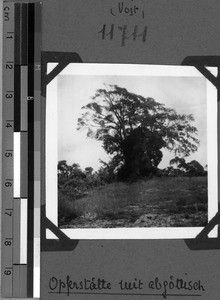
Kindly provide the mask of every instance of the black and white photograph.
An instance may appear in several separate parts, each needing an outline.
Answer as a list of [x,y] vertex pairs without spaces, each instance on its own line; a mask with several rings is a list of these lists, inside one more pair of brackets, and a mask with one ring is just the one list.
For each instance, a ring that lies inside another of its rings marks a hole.
[[[214,108],[209,98],[215,96],[206,79],[193,67],[118,65],[107,65],[71,64],[68,70],[61,72],[54,83],[57,88],[49,87],[47,95],[46,142],[48,152],[47,157],[48,179],[47,190],[48,198],[56,198],[53,205],[53,218],[60,229],[106,229],[114,229],[114,233],[123,228],[135,234],[134,229],[147,229],[151,228],[164,229],[175,228],[198,229],[207,225],[209,217],[217,208],[215,173],[215,158],[216,154],[214,125],[216,120],[214,115],[209,118]],[[212,182],[208,179],[212,172]],[[207,146],[212,141],[212,147]],[[46,211],[52,211],[50,207]]]

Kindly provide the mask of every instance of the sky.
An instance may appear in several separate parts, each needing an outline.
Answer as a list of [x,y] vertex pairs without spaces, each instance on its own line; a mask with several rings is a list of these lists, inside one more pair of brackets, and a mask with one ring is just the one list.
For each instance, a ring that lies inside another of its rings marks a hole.
[[[102,142],[86,137],[86,131],[77,131],[77,121],[81,114],[83,106],[89,103],[96,90],[104,87],[104,84],[114,84],[127,89],[129,92],[136,93],[145,97],[152,97],[158,102],[165,104],[165,106],[176,110],[178,114],[193,114],[196,121],[192,123],[198,130],[198,134],[197,138],[201,141],[198,151],[186,158],[186,161],[197,160],[204,166],[207,164],[207,125],[206,92],[206,80],[202,77],[141,76],[83,75],[58,75],[58,160],[66,160],[68,164],[78,163],[82,168],[91,167],[95,170],[100,168],[99,158],[107,162],[109,160],[109,156],[102,147]],[[158,167],[163,168],[168,167],[170,159],[174,158],[175,154],[163,149],[163,157],[161,162]]]

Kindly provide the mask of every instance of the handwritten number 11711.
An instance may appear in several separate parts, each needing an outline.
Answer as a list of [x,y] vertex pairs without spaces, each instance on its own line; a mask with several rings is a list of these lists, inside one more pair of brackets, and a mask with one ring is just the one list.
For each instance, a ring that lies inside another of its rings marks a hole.
[[104,40],[108,38],[111,40],[113,40],[114,39],[116,35],[120,35],[121,42],[121,46],[125,46],[125,44],[126,40],[133,39],[131,40],[136,41],[137,39],[141,39],[142,42],[145,42],[147,37],[147,26],[144,27],[141,31],[138,27],[138,25],[135,25],[132,29],[127,26],[128,25],[120,26],[115,26],[113,23],[108,29],[106,24],[104,24],[102,28],[98,33],[101,35],[101,39]]

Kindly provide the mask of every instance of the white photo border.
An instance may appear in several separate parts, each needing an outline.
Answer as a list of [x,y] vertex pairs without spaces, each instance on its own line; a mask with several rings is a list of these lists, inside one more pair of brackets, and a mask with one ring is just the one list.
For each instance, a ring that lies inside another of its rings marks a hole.
[[[45,165],[46,179],[46,216],[54,225],[58,226],[58,197],[57,174],[58,150],[58,144],[57,131],[58,122],[57,117],[57,106],[58,96],[57,77],[61,75],[105,75],[136,76],[171,76],[194,77],[204,77],[194,66],[175,66],[118,64],[98,64],[70,63],[64,70],[47,85],[46,102],[46,137],[45,141],[46,151],[46,161]],[[196,237],[205,227],[148,227],[146,228],[111,228],[59,229],[71,239],[191,239]],[[206,82],[207,88],[207,134],[208,172],[208,222],[214,217],[218,211],[218,169],[217,158],[218,154],[217,141],[217,89],[207,78]],[[58,239],[50,230],[46,230],[46,238],[49,239]],[[52,63],[47,63],[47,74],[58,64]],[[215,228],[209,233],[209,237],[217,238],[217,228]],[[214,73],[216,68],[211,68]]]

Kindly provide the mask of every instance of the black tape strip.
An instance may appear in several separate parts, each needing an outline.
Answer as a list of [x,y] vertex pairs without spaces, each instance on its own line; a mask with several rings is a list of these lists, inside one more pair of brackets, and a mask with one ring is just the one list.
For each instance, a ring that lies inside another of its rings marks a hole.
[[28,40],[28,30],[27,7],[27,3],[23,3],[21,4],[22,8],[22,12],[21,29],[21,65],[27,65],[28,59],[27,53],[27,49],[28,45],[27,46]]
[[[189,56],[191,57],[186,57],[183,61],[182,65],[188,65],[196,67],[213,85],[217,88],[217,98],[219,102],[220,100],[220,56],[207,56],[197,57]],[[216,77],[207,70],[206,67],[217,67],[218,69],[218,73],[217,77]]]
[[21,27],[22,13],[21,5],[19,3],[15,3],[15,24],[14,33],[15,37],[14,42],[14,132],[20,132],[20,97],[21,77],[20,73],[21,57],[21,36],[20,32]]
[[29,3],[28,6],[28,51],[28,96],[30,97],[34,97],[34,52],[35,47],[34,43],[35,37],[35,10],[34,3]]
[[192,66],[196,67],[200,65],[201,66],[218,67],[220,66],[220,56],[188,56],[183,60],[182,65]]
[[[53,80],[69,63],[82,63],[82,59],[80,57],[77,53],[72,53],[64,52],[66,53],[58,52],[42,52],[42,61],[41,65],[42,75],[41,80],[42,78],[42,96],[46,97],[46,88],[47,84]],[[48,75],[47,72],[47,63],[51,63],[50,62],[58,63],[58,64]]]
[[69,64],[63,63],[61,63],[57,65],[46,77],[46,84],[49,84],[63,69]]
[[[72,240],[67,236],[56,226],[46,217],[46,211],[45,206],[43,203],[41,206],[41,251],[70,251],[74,250],[77,245],[79,241],[77,240]],[[77,53],[47,52],[42,52],[41,73],[42,74],[41,78],[42,82],[41,83],[41,87],[42,97],[46,97],[46,88],[49,83],[70,63],[82,63],[82,59],[80,57]],[[58,63],[58,65],[47,75],[47,64],[51,62]],[[46,239],[46,229],[49,229],[52,233],[56,235],[58,239]],[[44,184],[45,180],[45,173],[42,173],[42,185],[43,189],[42,194],[45,200],[45,188]],[[45,148],[43,144],[42,149],[42,162],[44,165],[45,159]],[[42,126],[42,131],[43,129],[42,135],[45,140],[45,117]],[[41,105],[44,107],[43,115],[45,116],[45,105]]]
[[209,233],[210,233],[210,232],[216,225],[220,224],[220,212],[219,212],[214,216],[216,217],[213,217],[205,228],[200,232],[196,238],[197,239],[203,238],[207,238]]
[[[220,211],[209,222],[205,228],[201,231],[195,239],[185,239],[186,244],[190,250],[209,250],[220,249]],[[217,91],[217,100],[220,101],[220,56],[201,56],[197,57],[191,56],[190,57],[186,57],[183,61],[182,65],[194,66],[198,70],[216,87]],[[217,224],[218,226],[218,238],[208,238],[208,235]],[[217,77],[210,73],[206,67],[214,67],[218,68],[218,72]],[[218,126],[219,128],[219,123]],[[218,185],[219,187],[219,182]]]
[[215,226],[220,224],[220,214],[219,211],[208,224],[198,235],[195,239],[191,239],[187,240],[186,238],[185,242],[191,251],[192,250],[213,250],[220,249],[220,244],[219,231],[218,234],[218,238],[209,238],[208,235]]
[[[77,245],[79,241],[77,240],[72,240],[68,237],[56,226],[45,216],[45,207],[46,206],[42,205],[41,210],[41,226],[42,230],[41,235],[41,250],[44,251],[72,251]],[[48,229],[54,234],[57,236],[58,240],[47,240],[46,237],[46,229]]]

